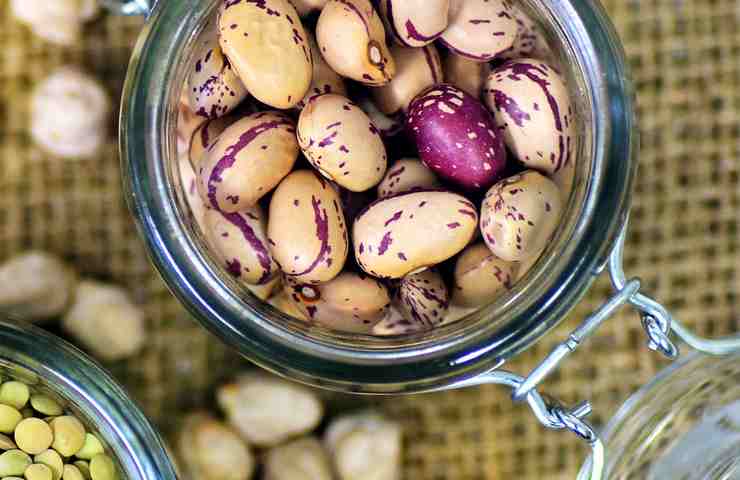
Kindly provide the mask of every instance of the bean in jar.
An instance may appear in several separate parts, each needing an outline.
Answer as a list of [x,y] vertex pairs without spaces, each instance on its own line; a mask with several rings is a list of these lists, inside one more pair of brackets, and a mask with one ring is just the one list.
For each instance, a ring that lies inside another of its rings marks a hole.
[[[224,273],[233,275],[259,299],[311,328],[379,337],[413,334],[433,330],[487,306],[510,291],[543,254],[557,230],[576,174],[576,113],[566,77],[561,74],[537,26],[518,4],[502,0],[437,0],[429,2],[350,0],[320,0],[252,2],[223,1],[214,36],[202,40],[228,61],[245,90],[216,109],[210,120],[188,126],[186,156],[198,179],[197,195],[186,195],[212,255]],[[200,98],[191,98],[180,106],[192,114],[201,109]],[[285,53],[268,56],[256,47],[266,46],[286,48]]]

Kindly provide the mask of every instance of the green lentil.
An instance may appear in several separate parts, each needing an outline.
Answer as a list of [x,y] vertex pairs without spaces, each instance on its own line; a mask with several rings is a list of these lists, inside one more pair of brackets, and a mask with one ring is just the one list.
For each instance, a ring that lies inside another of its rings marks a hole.
[[58,416],[63,414],[63,407],[55,400],[47,395],[39,394],[35,394],[30,397],[31,407],[44,416]]
[[76,466],[68,464],[64,466],[64,470],[62,480],[84,480],[86,478]]
[[0,477],[11,476],[18,476],[23,475],[28,467],[32,463],[30,457],[25,452],[16,449],[7,451],[0,455]]
[[89,462],[81,460],[77,460],[79,461],[75,461],[73,465],[77,467],[80,472],[86,480],[91,480],[92,478],[91,476]]
[[117,479],[117,474],[115,465],[110,457],[105,454],[99,454],[92,459],[90,463],[90,471],[92,480],[113,480]]
[[62,476],[64,465],[62,458],[54,449],[48,449],[34,457],[34,462],[46,465],[52,470],[52,480],[60,480]]
[[75,455],[78,458],[84,460],[90,460],[94,457],[99,454],[104,453],[104,449],[102,444],[98,438],[93,434],[87,433],[85,437],[85,442],[83,446]]
[[79,420],[71,416],[61,416],[53,419],[50,423],[53,433],[53,439],[52,448],[64,457],[70,457],[74,455],[83,447],[85,440],[85,428]]
[[17,381],[4,382],[0,387],[0,403],[11,406],[18,410],[22,409],[28,402],[30,395],[29,387],[25,384]]
[[15,408],[11,406],[0,404],[0,432],[7,434],[12,434],[18,424],[23,418],[20,412]]
[[26,470],[24,475],[27,480],[52,480],[53,477],[51,469],[47,466],[42,464],[31,464]]
[[54,439],[51,427],[45,422],[38,418],[29,418],[21,421],[16,428],[15,433],[15,441],[19,448],[27,453],[34,455],[40,454],[50,447]]
[[6,450],[17,449],[17,445],[15,443],[11,438],[6,435],[2,434],[0,434],[0,449],[2,450]]

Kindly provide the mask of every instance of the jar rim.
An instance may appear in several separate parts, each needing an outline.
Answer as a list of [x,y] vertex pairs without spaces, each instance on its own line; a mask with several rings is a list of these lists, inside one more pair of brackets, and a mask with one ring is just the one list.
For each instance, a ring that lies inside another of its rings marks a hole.
[[133,480],[163,479],[176,480],[176,474],[159,434],[140,409],[107,371],[94,360],[64,340],[32,325],[0,320],[0,365],[18,370],[19,376],[27,376],[40,379],[43,386],[64,398],[87,420],[92,423],[119,463],[126,478]]
[[303,338],[260,318],[248,302],[240,299],[221,282],[215,281],[207,259],[199,253],[178,218],[173,197],[167,186],[167,168],[162,160],[173,150],[163,135],[170,123],[165,111],[172,98],[180,98],[171,83],[186,47],[203,25],[198,25],[213,6],[213,2],[182,1],[158,2],[135,48],[124,90],[120,125],[121,155],[127,200],[156,267],[175,295],[208,330],[260,366],[313,385],[361,393],[394,393],[431,390],[481,373],[498,366],[526,348],[558,324],[568,311],[580,300],[604,264],[627,215],[636,166],[633,154],[637,136],[633,126],[633,95],[619,41],[602,7],[596,2],[573,0],[561,2],[525,2],[547,13],[564,37],[574,46],[575,59],[584,75],[594,128],[590,135],[594,150],[593,177],[587,188],[582,217],[572,228],[572,237],[577,239],[546,283],[536,284],[537,274],[527,283],[528,292],[537,291],[534,300],[510,307],[514,320],[502,325],[479,326],[468,335],[448,335],[448,341],[432,344],[421,341],[404,348],[366,348]]

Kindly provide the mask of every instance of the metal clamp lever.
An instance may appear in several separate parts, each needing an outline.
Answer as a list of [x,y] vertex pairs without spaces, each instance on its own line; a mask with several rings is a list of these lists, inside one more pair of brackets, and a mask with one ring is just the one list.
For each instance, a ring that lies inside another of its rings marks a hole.
[[554,401],[547,402],[537,390],[538,385],[603,324],[620,307],[628,303],[642,313],[642,325],[648,337],[648,347],[672,359],[678,357],[679,351],[670,338],[671,330],[692,348],[711,355],[724,355],[740,349],[740,335],[714,340],[704,339],[693,334],[676,320],[661,304],[639,292],[640,280],[636,278],[627,281],[623,268],[623,256],[627,225],[625,224],[610,255],[608,265],[612,284],[616,294],[590,315],[569,335],[568,339],[556,346],[544,360],[525,378],[504,370],[493,370],[482,375],[448,387],[450,389],[491,383],[505,385],[513,389],[512,397],[514,401],[526,401],[539,421],[549,429],[568,429],[587,442],[591,448],[592,454],[584,470],[588,476],[579,478],[598,480],[603,477],[605,465],[605,453],[603,443],[593,428],[583,419],[593,410],[589,402],[583,402],[571,410]]

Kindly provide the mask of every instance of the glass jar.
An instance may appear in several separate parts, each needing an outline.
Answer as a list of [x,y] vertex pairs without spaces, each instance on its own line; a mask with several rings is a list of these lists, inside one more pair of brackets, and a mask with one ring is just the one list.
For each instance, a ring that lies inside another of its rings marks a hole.
[[4,379],[16,379],[63,401],[91,430],[97,433],[109,452],[118,462],[122,480],[150,480],[154,479],[175,480],[176,476],[161,439],[142,412],[108,373],[93,360],[66,342],[33,326],[0,321],[0,372]]
[[[562,224],[541,260],[513,289],[494,303],[460,321],[426,333],[388,339],[329,332],[297,322],[256,299],[210,259],[184,200],[177,167],[175,127],[178,101],[194,51],[195,41],[214,12],[219,0],[169,0],[155,3],[132,57],[124,92],[120,133],[125,186],[129,203],[154,263],[171,289],[207,329],[262,367],[314,385],[355,392],[396,393],[432,390],[485,373],[525,349],[555,326],[582,297],[604,264],[626,219],[636,166],[632,150],[637,141],[633,118],[633,92],[628,79],[621,46],[600,4],[589,0],[548,1],[522,0],[523,7],[541,24],[562,65],[576,105],[578,126],[577,175]],[[146,1],[124,2],[130,10],[144,9]]]
[[[680,479],[684,480],[733,479],[740,478],[740,351],[726,357],[713,357],[695,353],[670,366],[628,400],[608,424],[602,436],[608,454],[605,469],[605,478],[619,480],[638,478],[647,480]],[[585,469],[582,478],[588,473]]]

